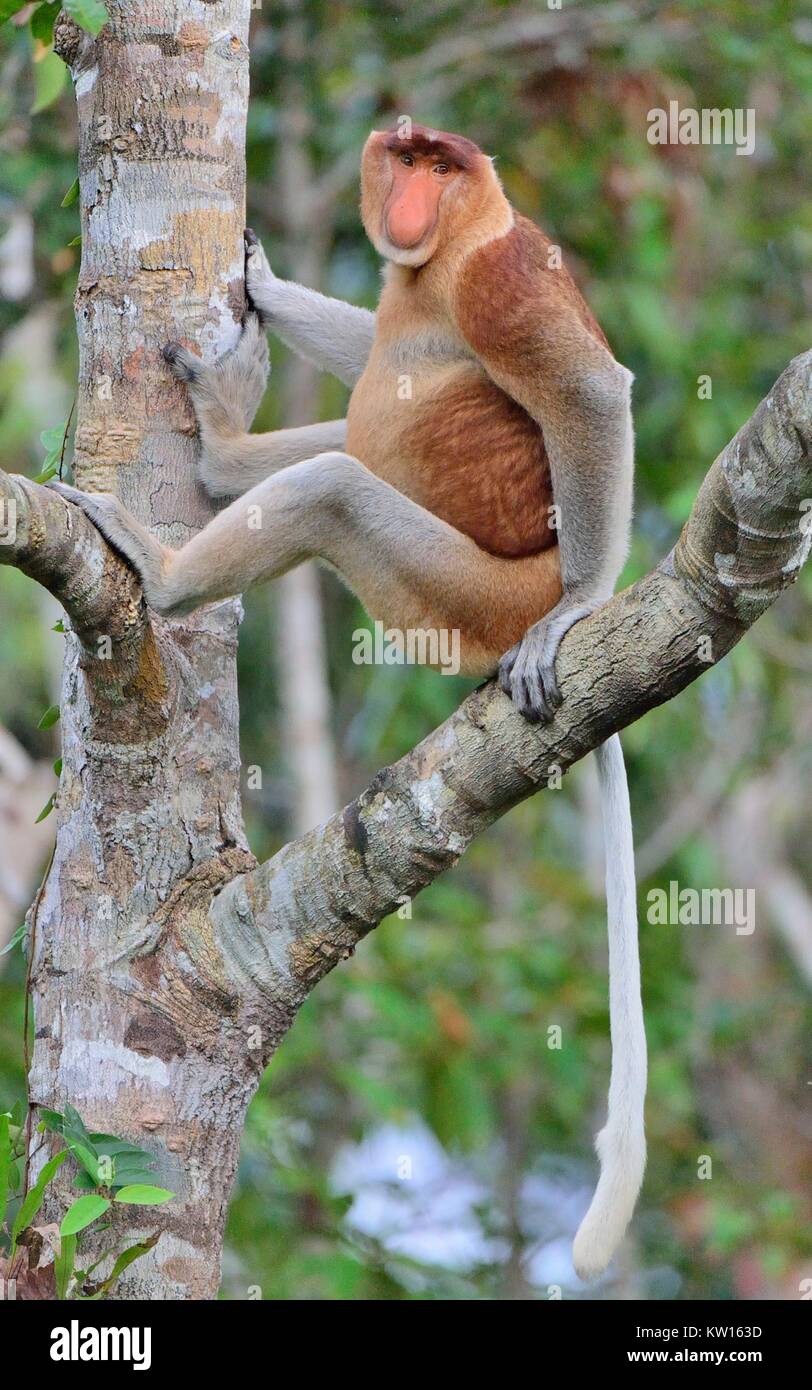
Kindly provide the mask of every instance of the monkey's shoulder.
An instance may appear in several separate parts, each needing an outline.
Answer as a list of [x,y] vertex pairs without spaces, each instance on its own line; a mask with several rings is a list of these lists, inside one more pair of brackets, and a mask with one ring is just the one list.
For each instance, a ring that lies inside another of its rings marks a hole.
[[560,249],[529,219],[517,214],[514,225],[505,235],[493,238],[472,252],[463,263],[452,305],[455,319],[463,335],[477,353],[485,357],[505,351],[515,353],[516,343],[564,318],[577,320],[598,343],[608,348],[607,339],[572,277],[561,261]]

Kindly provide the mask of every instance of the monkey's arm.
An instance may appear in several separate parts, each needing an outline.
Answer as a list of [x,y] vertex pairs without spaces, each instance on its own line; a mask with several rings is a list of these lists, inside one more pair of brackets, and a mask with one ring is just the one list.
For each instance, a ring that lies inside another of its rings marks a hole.
[[290,348],[322,370],[328,371],[351,388],[360,379],[370,353],[375,333],[375,315],[369,311],[323,295],[306,287],[276,277],[255,234],[246,230],[246,284],[249,296],[264,324]]
[[550,465],[558,534],[563,596],[555,606],[500,662],[500,683],[528,718],[549,721],[561,700],[553,667],[557,648],[568,629],[609,598],[626,557],[632,508],[633,434],[630,405],[631,375],[584,325],[570,304],[552,302],[549,296],[534,307],[532,295],[513,310],[502,302],[498,331],[486,332],[477,324],[473,337],[481,360],[492,379],[541,424]]
[[178,343],[169,343],[163,353],[176,377],[187,384],[198,421],[201,444],[198,469],[201,481],[212,496],[229,497],[241,495],[270,475],[324,451],[343,448],[346,440],[346,421],[342,419],[259,434],[247,433],[264,392],[268,374],[268,344],[256,313],[249,313],[238,346],[210,365]]

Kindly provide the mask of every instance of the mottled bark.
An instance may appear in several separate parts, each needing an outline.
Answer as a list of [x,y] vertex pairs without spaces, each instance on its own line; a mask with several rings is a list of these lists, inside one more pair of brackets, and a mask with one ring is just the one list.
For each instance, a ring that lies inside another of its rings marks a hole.
[[[235,652],[238,604],[215,604],[176,624],[149,620],[133,578],[79,513],[39,487],[0,474],[0,501],[12,495],[18,507],[17,535],[0,552],[62,598],[70,618],[63,700],[64,772],[59,794],[57,852],[32,927],[36,1042],[30,1081],[34,1104],[75,1104],[92,1126],[132,1137],[155,1151],[161,1181],[179,1196],[165,1208],[116,1215],[129,1236],[163,1232],[152,1253],[125,1273],[117,1297],[208,1298],[217,1290],[223,1224],[246,1106],[266,1060],[282,1040],[307,992],[390,910],[453,863],[482,829],[622,727],[672,696],[728,651],[799,570],[809,547],[807,500],[812,492],[812,352],[796,360],[711,470],[676,550],[660,567],[569,633],[558,662],[565,703],[550,728],[529,727],[491,684],[469,697],[457,713],[339,814],[256,868],[246,848],[240,814]],[[167,337],[181,336],[212,356],[235,341],[242,304],[241,247],[248,0],[188,3],[112,3],[112,22],[95,43],[63,21],[58,42],[71,63],[79,97],[84,256],[76,305],[82,351],[76,469],[83,486],[111,487],[175,544],[206,517],[206,506],[193,481],[194,437],[188,402],[165,371],[158,349]]]

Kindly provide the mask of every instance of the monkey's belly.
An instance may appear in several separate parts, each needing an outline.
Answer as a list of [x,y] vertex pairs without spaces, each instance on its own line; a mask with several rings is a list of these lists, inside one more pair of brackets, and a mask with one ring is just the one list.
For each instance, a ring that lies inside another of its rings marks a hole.
[[378,374],[357,384],[348,413],[347,448],[372,471],[466,535],[491,554],[513,558],[533,555],[556,543],[557,535],[551,524],[552,491],[549,464],[541,430],[526,412],[479,371],[463,370],[440,382],[414,377],[411,398],[399,399],[390,376],[386,389]]

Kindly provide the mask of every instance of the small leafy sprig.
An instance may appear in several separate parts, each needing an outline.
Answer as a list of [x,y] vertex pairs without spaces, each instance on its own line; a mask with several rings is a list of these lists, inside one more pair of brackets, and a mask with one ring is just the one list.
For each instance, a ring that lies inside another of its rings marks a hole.
[[[72,1185],[81,1193],[69,1205],[61,1221],[53,1270],[57,1298],[96,1299],[104,1297],[126,1267],[156,1245],[160,1232],[117,1253],[110,1273],[99,1282],[90,1278],[102,1262],[116,1253],[112,1248],[105,1251],[87,1268],[76,1267],[80,1235],[94,1225],[97,1233],[110,1228],[110,1221],[95,1225],[117,1205],[161,1205],[176,1194],[153,1184],[154,1157],[148,1151],[110,1134],[89,1132],[76,1109],[67,1104],[64,1113],[40,1107],[38,1133],[52,1132],[65,1145],[45,1163],[33,1187],[26,1194],[18,1193],[24,1171],[25,1133],[21,1103],[0,1115],[0,1243],[7,1245],[7,1257],[0,1261],[6,1271],[14,1270],[19,1246],[28,1246],[31,1254],[42,1249],[42,1233],[33,1223],[42,1206],[46,1191],[65,1161],[72,1158],[76,1166]],[[6,1224],[7,1204],[19,1194],[21,1201],[9,1228]]]

